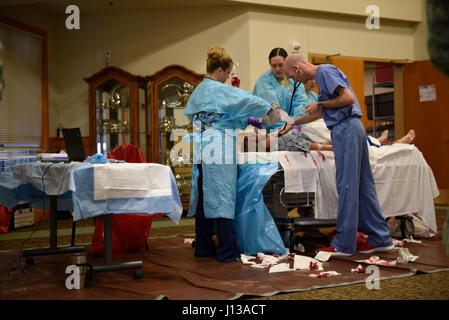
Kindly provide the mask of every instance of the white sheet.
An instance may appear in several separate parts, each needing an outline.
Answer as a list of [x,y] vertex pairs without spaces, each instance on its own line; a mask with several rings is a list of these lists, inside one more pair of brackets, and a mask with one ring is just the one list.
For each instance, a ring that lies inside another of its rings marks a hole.
[[313,159],[310,153],[296,152],[279,152],[279,161],[284,169],[285,191],[294,193],[311,192],[316,192],[317,169]]
[[[433,232],[437,231],[434,203],[433,199],[440,194],[432,171],[425,160],[422,154],[414,145],[395,144],[390,146],[384,146],[379,148],[369,147],[371,165],[379,201],[384,218],[401,215],[416,213]],[[335,165],[333,152],[323,152],[327,158],[324,162],[316,156],[318,172],[315,214],[318,219],[333,219],[337,218],[338,197],[335,180]],[[312,154],[317,153],[312,150]]]
[[[434,203],[433,199],[440,194],[432,171],[421,153],[414,145],[402,144],[396,144],[378,148],[369,146],[370,161],[379,201],[384,218],[408,214],[417,214],[433,232],[437,231]],[[285,192],[297,192],[298,188],[303,188],[302,190],[315,190],[315,217],[319,219],[337,219],[338,196],[336,188],[334,154],[330,151],[321,151],[327,157],[324,162],[316,151],[310,151],[316,163],[315,167],[311,168],[308,162],[304,173],[301,168],[301,178],[296,185],[284,174],[285,180]],[[295,170],[290,170],[288,163],[283,155],[287,154],[289,159],[295,159],[300,152],[272,152],[270,153],[251,153],[239,154],[240,163],[272,162],[277,159],[287,171],[287,175],[296,174]],[[315,170],[316,174],[314,180],[307,181],[307,188],[304,188],[304,175],[310,174],[310,170]],[[300,169],[303,164],[296,164]],[[315,187],[309,187],[314,183]]]
[[331,137],[330,132],[327,128],[325,123],[323,119],[318,119],[318,120],[302,125],[302,127],[301,131],[308,135],[313,142],[326,144],[330,144],[331,142]]
[[146,198],[153,197],[170,196],[172,192],[171,188],[170,171],[170,167],[152,163],[118,163],[116,164],[94,164],[94,200],[114,199],[125,198]]

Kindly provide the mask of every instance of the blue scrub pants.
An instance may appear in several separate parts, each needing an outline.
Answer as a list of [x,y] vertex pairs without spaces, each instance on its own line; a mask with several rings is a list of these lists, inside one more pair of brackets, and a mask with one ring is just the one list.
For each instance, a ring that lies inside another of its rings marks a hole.
[[392,241],[387,224],[382,215],[370,166],[367,142],[364,128],[359,118],[349,117],[332,128],[331,134],[336,170],[336,184],[339,197],[338,201],[337,222],[337,234],[331,243],[334,248],[340,252],[352,254],[356,253],[357,231],[363,232],[369,236],[367,240],[369,244],[378,247],[391,246]]
[[[237,244],[237,236],[233,224],[233,220],[224,218],[209,219],[205,218],[204,212],[203,199],[202,170],[202,164],[197,165],[199,173],[198,182],[198,202],[195,217],[196,240],[195,245],[195,256],[198,257],[212,256],[217,255],[217,259],[222,262],[235,262],[240,256],[240,251]],[[218,241],[218,246],[215,245],[215,242],[211,239],[215,231]]]

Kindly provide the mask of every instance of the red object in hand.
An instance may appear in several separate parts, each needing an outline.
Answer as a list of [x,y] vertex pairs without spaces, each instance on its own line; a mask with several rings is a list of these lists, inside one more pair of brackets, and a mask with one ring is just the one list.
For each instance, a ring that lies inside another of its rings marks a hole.
[[240,79],[237,77],[232,77],[231,80],[231,85],[235,87],[238,87],[239,89],[240,85]]

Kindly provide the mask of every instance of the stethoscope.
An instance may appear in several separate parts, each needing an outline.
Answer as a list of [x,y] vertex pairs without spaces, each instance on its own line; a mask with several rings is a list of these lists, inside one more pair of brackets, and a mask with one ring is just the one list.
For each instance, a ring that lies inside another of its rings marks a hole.
[[301,84],[302,82],[297,80],[297,77],[298,69],[296,69],[295,74],[295,79],[294,86],[290,103],[290,105],[288,114],[290,117],[292,108],[294,96],[296,92],[296,91]]

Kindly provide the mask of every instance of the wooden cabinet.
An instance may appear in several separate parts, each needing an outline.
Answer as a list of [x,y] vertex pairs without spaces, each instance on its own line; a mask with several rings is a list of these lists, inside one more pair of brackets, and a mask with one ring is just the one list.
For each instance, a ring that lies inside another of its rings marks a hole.
[[119,68],[110,66],[99,71],[91,76],[83,79],[88,83],[89,97],[89,110],[90,150],[96,150],[96,152],[106,155],[117,146],[123,144],[132,144],[138,146],[145,155],[147,152],[147,121],[148,100],[147,95],[148,91],[147,86],[148,80],[143,76],[134,75]]
[[184,110],[191,93],[194,89],[203,79],[204,75],[196,73],[182,66],[176,65],[170,65],[152,75],[147,77],[150,93],[150,112],[148,121],[149,125],[147,138],[148,148],[148,152],[147,156],[149,161],[160,163],[171,166],[177,183],[184,209],[188,209],[191,184],[191,173],[193,154],[193,143],[182,143],[182,137],[187,133],[193,131],[192,123],[184,114]]
[[187,210],[189,204],[193,148],[192,143],[181,144],[182,137],[187,133],[193,131],[192,123],[183,113],[191,93],[194,89],[203,79],[204,75],[196,73],[180,65],[170,65],[149,76],[140,76],[132,74],[116,67],[107,67],[84,79],[88,83],[89,93],[89,115],[90,143],[89,150],[107,155],[112,149],[121,144],[132,144],[138,146],[146,157],[148,162],[159,163],[168,165],[172,168],[178,187],[184,209]]

